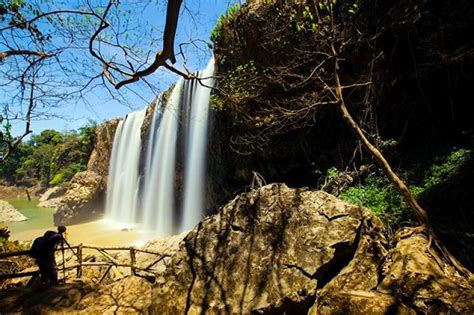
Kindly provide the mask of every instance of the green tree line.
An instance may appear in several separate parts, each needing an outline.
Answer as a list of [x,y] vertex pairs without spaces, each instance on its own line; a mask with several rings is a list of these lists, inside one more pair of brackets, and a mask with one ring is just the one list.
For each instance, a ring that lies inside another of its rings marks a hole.
[[[42,186],[54,186],[68,181],[78,172],[86,169],[87,160],[93,147],[93,140],[96,123],[91,121],[77,130],[62,132],[48,129],[43,131],[37,135],[32,135],[29,140],[21,143],[8,160],[0,165],[0,175],[5,184],[14,185],[32,186],[38,184]],[[7,124],[3,126],[4,137],[10,136],[11,125]]]

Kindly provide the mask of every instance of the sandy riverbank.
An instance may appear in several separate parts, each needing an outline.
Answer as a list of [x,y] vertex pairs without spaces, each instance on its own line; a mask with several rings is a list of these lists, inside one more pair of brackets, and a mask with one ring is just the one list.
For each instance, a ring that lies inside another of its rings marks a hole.
[[[85,244],[103,246],[120,246],[143,245],[147,239],[152,238],[152,237],[136,230],[130,229],[123,230],[122,228],[108,224],[101,220],[82,224],[68,226],[67,229],[66,238],[70,244],[77,244],[81,243]],[[43,234],[47,230],[56,230],[56,227],[52,227],[45,229],[33,229],[16,233],[12,233],[11,240],[30,241]]]

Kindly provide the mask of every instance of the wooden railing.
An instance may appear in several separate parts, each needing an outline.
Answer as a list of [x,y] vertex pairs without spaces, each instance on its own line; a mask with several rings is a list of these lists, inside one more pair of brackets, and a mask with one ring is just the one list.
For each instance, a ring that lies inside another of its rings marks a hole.
[[[167,256],[153,251],[131,247],[102,247],[79,244],[79,245],[57,248],[55,252],[62,252],[63,256],[68,251],[73,253],[66,261],[64,257],[58,268],[58,273],[68,270],[76,269],[76,277],[81,279],[84,267],[108,267],[100,278],[99,283],[103,281],[113,267],[119,267],[130,268],[130,273],[135,276],[139,271],[153,273],[153,267]],[[5,274],[0,274],[0,280],[10,279],[24,277],[31,277],[39,274],[39,270],[34,271]],[[0,253],[0,261],[8,258],[24,256],[29,256],[30,250],[28,250],[14,252]],[[144,266],[137,264],[137,254],[145,254],[157,256],[158,257]],[[101,255],[91,257],[102,257],[106,260],[98,261],[84,261],[84,250],[91,252],[96,251]],[[117,259],[110,254],[111,251],[118,252],[129,252],[129,263]],[[66,265],[75,257],[77,262],[71,265]]]

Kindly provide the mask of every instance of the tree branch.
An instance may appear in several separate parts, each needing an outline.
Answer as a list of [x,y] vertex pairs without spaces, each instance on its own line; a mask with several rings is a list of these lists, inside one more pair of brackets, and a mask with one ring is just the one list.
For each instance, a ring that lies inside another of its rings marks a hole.
[[114,88],[119,89],[123,86],[137,81],[141,78],[149,75],[155,72],[160,66],[164,66],[165,62],[169,59],[173,65],[176,61],[174,50],[174,44],[177,27],[178,23],[178,19],[182,0],[168,0],[166,22],[164,30],[163,45],[163,50],[156,53],[154,62],[147,68],[143,70],[136,72],[126,79],[116,84]]
[[53,56],[53,54],[39,51],[25,50],[10,50],[8,51],[0,52],[0,61],[10,56],[19,55],[27,55],[43,57],[44,58]]

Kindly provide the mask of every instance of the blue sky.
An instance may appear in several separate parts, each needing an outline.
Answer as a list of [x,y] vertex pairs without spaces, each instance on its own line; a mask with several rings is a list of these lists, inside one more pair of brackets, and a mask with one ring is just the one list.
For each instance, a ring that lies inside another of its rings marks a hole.
[[[97,121],[99,123],[114,117],[122,117],[131,111],[143,108],[152,100],[154,96],[151,90],[140,88],[137,92],[138,96],[131,93],[126,93],[129,104],[128,107],[110,98],[106,89],[98,88],[83,100],[63,103],[51,113],[62,118],[36,119],[32,120],[32,130],[36,134],[45,129],[67,130],[76,129],[91,120]],[[182,8],[177,33],[176,46],[180,43],[187,42],[192,39],[201,39],[209,42],[209,36],[217,20],[236,0],[187,0]],[[159,30],[163,29],[165,14],[162,0],[157,0],[149,4],[144,11],[139,13],[138,17],[146,23],[155,27]],[[204,68],[210,57],[210,51],[195,51],[191,49],[186,54],[189,68],[194,71]],[[162,69],[152,75],[155,83],[160,90],[165,90],[177,80],[177,76],[169,71]],[[22,132],[24,128],[24,123],[18,121],[13,123],[13,134],[16,135]],[[144,3],[140,1],[130,0],[120,2],[124,9],[137,3]],[[182,67],[183,60],[179,58],[176,67]]]

